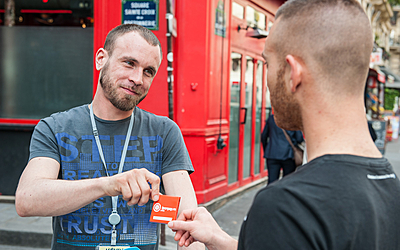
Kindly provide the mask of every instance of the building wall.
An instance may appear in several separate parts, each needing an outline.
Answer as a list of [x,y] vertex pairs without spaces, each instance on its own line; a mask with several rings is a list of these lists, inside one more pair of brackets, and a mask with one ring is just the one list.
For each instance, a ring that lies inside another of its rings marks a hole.
[[[251,56],[255,61],[262,60],[261,55],[265,40],[246,37],[246,30],[239,30],[238,26],[247,26],[246,20],[232,18],[232,6],[233,0],[205,0],[197,1],[175,0],[173,9],[176,20],[176,28],[177,36],[172,39],[174,87],[174,119],[180,128],[196,171],[191,176],[199,203],[204,203],[263,177],[267,174],[262,163],[259,173],[254,174],[252,168],[250,177],[243,177],[240,173],[242,167],[239,163],[239,175],[238,180],[232,183],[228,183],[229,171],[228,167],[229,161],[229,141],[232,131],[230,131],[231,66],[231,53],[234,51],[243,54],[242,67],[246,64],[245,56]],[[163,61],[147,97],[139,106],[144,109],[159,115],[168,116],[167,43],[166,0],[159,0],[159,29],[153,31],[160,40],[163,51]],[[121,23],[121,1],[116,4],[114,0],[95,0],[94,5],[93,56],[103,44],[108,31]],[[27,159],[28,138],[32,130],[26,131],[8,132],[0,136],[17,142],[11,149],[16,152],[23,152],[23,156],[19,158],[21,162],[14,162],[12,166],[17,172],[13,173],[12,184],[7,184],[11,189],[10,194],[12,194]],[[285,1],[239,0],[234,1],[244,7],[249,6],[253,9],[265,14],[267,23],[273,23],[276,10]],[[267,95],[265,65],[262,82],[263,112],[262,121],[266,118],[265,111],[267,103]],[[98,78],[98,72],[93,66],[93,90],[92,95],[96,92]],[[257,132],[261,132],[260,128],[255,132],[255,121],[252,120],[252,144],[256,141]],[[31,125],[37,124],[38,120],[26,120],[11,120],[18,124],[27,122]],[[218,139],[223,141],[224,147],[217,148]],[[1,165],[8,167],[9,158],[2,158],[7,160]],[[10,119],[3,118],[0,122],[8,124]],[[252,148],[251,155],[262,148]],[[239,136],[243,136],[243,125],[241,127]],[[248,111],[255,117],[255,109]],[[240,94],[243,99],[246,93],[242,90]],[[252,93],[256,95],[256,88],[253,86]],[[244,118],[245,113],[241,112],[240,119]],[[247,81],[243,75],[241,82]],[[239,153],[243,153],[243,149],[239,149]],[[259,160],[263,161],[261,153]],[[251,101],[256,104],[255,98]]]

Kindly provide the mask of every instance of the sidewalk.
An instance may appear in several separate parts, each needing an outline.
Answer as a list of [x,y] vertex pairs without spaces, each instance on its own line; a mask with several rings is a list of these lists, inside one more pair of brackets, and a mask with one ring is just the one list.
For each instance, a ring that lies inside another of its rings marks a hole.
[[[33,249],[40,250],[49,250],[52,236],[52,217],[27,217],[23,218],[18,216],[16,212],[12,197],[4,197],[0,196],[0,250],[29,250]],[[267,179],[264,178],[249,185],[222,196],[208,203],[201,205],[208,209],[213,215],[216,220],[224,230],[234,238],[238,238],[241,223],[249,208],[256,191],[265,185]],[[160,245],[159,250],[176,250],[176,243],[173,238],[174,234],[167,226],[165,230],[166,238],[166,246]]]
[[[50,217],[34,217],[22,218],[17,215],[12,197],[7,203],[4,198],[0,196],[0,250],[49,250],[52,234]],[[266,184],[266,179],[262,179],[251,184],[251,186],[240,188],[228,194],[222,196],[208,203],[202,205],[210,211],[223,230],[233,237],[237,239],[243,219],[251,205],[256,192]],[[400,139],[387,143],[384,157],[390,161],[396,174],[400,177]],[[160,245],[160,250],[176,250],[176,244],[173,238],[174,233],[166,226],[166,246]]]
[[384,156],[385,157],[387,158],[393,167],[394,170],[397,176],[400,176],[400,139],[397,139],[386,143],[386,148]]

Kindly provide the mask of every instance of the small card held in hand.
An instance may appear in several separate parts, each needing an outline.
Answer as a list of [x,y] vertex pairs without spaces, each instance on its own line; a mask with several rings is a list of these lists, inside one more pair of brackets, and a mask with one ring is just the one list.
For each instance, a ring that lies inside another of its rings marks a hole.
[[160,197],[158,201],[153,203],[153,208],[151,213],[150,220],[151,222],[162,223],[166,224],[170,221],[172,220],[176,220],[180,202],[180,197],[177,197],[165,195],[160,195]]

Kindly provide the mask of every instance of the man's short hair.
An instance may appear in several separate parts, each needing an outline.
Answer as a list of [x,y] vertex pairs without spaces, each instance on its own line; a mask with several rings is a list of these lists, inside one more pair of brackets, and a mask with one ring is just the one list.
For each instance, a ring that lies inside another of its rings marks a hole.
[[327,6],[332,6],[332,7],[341,5],[344,7],[351,7],[357,9],[362,12],[364,12],[363,8],[358,1],[354,0],[289,0],[282,5],[278,10],[275,16],[275,20],[281,16],[284,18],[288,18],[293,17],[294,19],[296,15],[301,15],[305,12],[310,13],[315,9],[319,9],[323,8]]
[[153,46],[159,46],[160,50],[160,56],[162,59],[162,54],[161,45],[158,39],[151,31],[144,27],[139,25],[133,24],[121,24],[110,31],[107,36],[103,48],[111,55],[114,49],[115,45],[115,41],[121,36],[127,33],[131,32],[135,32],[140,35],[143,39]]
[[[355,0],[289,0],[280,7],[276,14],[275,19],[279,21],[279,26],[274,30],[277,34],[271,42],[280,62],[284,62],[286,55],[291,54],[299,57],[303,60],[310,66],[314,76],[328,78],[330,82],[335,83],[346,82],[350,81],[355,82],[362,82],[362,79],[367,76],[369,65],[370,55],[372,51],[373,43],[372,31],[369,20],[365,12],[359,3]],[[334,91],[338,89],[338,85],[332,84],[329,86],[324,86],[324,89]],[[357,92],[359,88],[351,90]]]

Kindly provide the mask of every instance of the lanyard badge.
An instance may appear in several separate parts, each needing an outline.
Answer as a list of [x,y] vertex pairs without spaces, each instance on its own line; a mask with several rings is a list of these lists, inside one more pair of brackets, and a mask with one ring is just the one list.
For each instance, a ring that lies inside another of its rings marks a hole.
[[101,243],[103,244],[99,244],[95,249],[96,250],[141,250],[137,247],[132,247],[126,244],[119,244],[115,246],[111,246],[106,244]]
[[[116,246],[116,240],[117,236],[116,227],[120,222],[121,220],[117,210],[118,196],[112,196],[112,212],[109,216],[108,221],[112,225],[111,246]],[[107,176],[109,176],[106,164],[99,137],[99,135],[94,117],[93,110],[93,103],[91,103],[90,108],[90,115],[93,132],[99,153],[101,159],[105,169]],[[119,167],[118,174],[122,172],[126,155],[127,150],[134,122],[134,118],[135,116],[133,111],[130,121],[127,133],[123,150]]]

